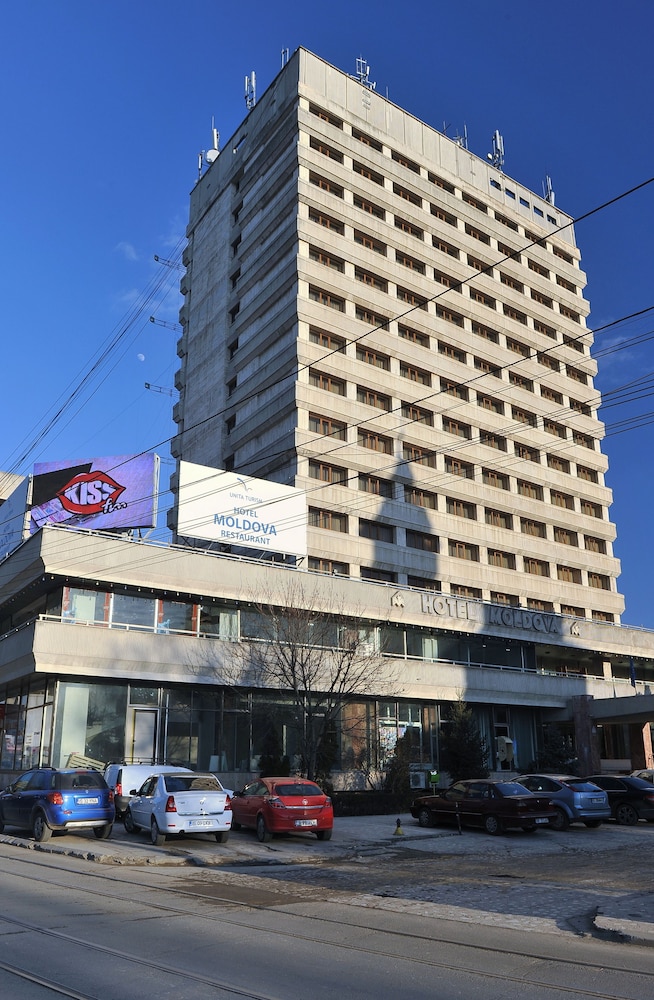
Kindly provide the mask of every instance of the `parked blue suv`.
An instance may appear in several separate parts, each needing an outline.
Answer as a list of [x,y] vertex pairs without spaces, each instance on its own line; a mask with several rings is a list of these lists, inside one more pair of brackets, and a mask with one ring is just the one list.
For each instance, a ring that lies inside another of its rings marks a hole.
[[106,839],[110,835],[115,816],[113,792],[109,788],[102,774],[96,770],[72,769],[38,768],[25,773],[0,793],[0,833],[8,826],[31,830],[36,841],[43,842],[49,840],[54,830],[65,832],[92,828],[97,839]]

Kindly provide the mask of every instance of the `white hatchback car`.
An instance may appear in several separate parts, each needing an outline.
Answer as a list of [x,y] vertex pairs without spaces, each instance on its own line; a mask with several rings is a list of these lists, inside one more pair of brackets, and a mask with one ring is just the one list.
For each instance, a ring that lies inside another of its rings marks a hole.
[[203,772],[178,771],[170,773],[154,773],[146,780],[137,792],[134,788],[124,815],[124,826],[128,833],[149,829],[153,845],[161,846],[168,834],[213,833],[218,843],[227,843],[232,821],[231,799],[215,775]]

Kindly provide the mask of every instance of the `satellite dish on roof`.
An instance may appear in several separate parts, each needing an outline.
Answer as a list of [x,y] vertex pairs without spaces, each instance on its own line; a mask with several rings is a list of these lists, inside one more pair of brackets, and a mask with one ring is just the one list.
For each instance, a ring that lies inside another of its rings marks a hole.
[[205,151],[205,158],[206,162],[210,164],[214,162],[218,157],[219,153],[218,149],[212,149]]

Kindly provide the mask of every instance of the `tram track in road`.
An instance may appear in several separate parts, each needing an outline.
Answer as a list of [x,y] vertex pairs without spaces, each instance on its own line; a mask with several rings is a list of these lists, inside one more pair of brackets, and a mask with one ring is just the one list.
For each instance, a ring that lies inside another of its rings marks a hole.
[[[338,906],[344,894],[326,889],[289,892],[288,883],[271,890],[271,878],[202,870],[200,883],[194,886],[187,877],[182,888],[174,885],[169,877],[158,878],[156,868],[134,881],[135,870],[122,874],[75,869],[73,873],[53,863],[21,858],[15,862],[21,871],[2,870],[0,883],[15,883],[4,897],[10,900],[21,883],[47,883],[50,887],[120,904],[127,903],[133,912],[136,905],[146,914],[225,921],[224,908],[228,907],[230,928],[243,928],[279,940],[298,941],[324,949],[421,966],[437,972],[484,976],[502,983],[552,989],[566,996],[618,1000],[654,995],[654,964],[651,950],[631,969],[625,960],[609,962],[607,953],[602,958],[602,975],[637,976],[644,990],[633,995],[560,984],[572,974],[591,977],[597,971],[597,962],[583,959],[578,953],[567,957],[556,954],[556,937],[547,943],[533,935],[528,947],[523,936],[520,949],[485,945],[468,934],[462,944],[460,930],[445,921],[426,921],[424,929],[393,927],[376,911],[352,906],[345,917],[316,911],[315,906],[330,902]],[[190,978],[195,982],[232,995],[268,1000],[265,994],[249,992],[213,977],[199,976],[184,969],[128,952],[4,913],[0,917],[0,925],[50,937],[68,946],[78,946],[162,974]],[[488,970],[490,956],[505,955],[508,964],[525,959],[534,973],[537,967],[540,975],[529,979]],[[271,927],[251,917],[279,913],[280,921]],[[220,907],[220,916],[211,917],[211,907]],[[456,960],[438,957],[456,951]],[[409,959],[403,951],[410,943],[413,951]],[[350,932],[345,939],[338,938],[344,927]],[[370,926],[375,918],[381,923],[379,927]],[[60,995],[76,997],[74,991]]]

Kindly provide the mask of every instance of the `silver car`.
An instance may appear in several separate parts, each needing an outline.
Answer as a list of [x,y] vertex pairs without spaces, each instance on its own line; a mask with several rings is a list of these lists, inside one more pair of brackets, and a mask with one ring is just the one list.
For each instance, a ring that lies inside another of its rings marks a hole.
[[550,825],[553,829],[564,831],[574,822],[582,822],[588,827],[599,827],[603,820],[610,818],[611,812],[606,793],[591,781],[568,775],[532,774],[520,776],[516,780],[535,793],[547,794],[556,810],[556,817],[550,820]]
[[218,843],[227,843],[232,821],[231,798],[214,774],[202,772],[179,771],[170,773],[152,774],[137,791],[132,788],[130,800],[124,815],[124,825],[127,832],[132,833],[142,830],[149,830],[153,845],[163,845],[167,835],[203,833],[212,833]]

